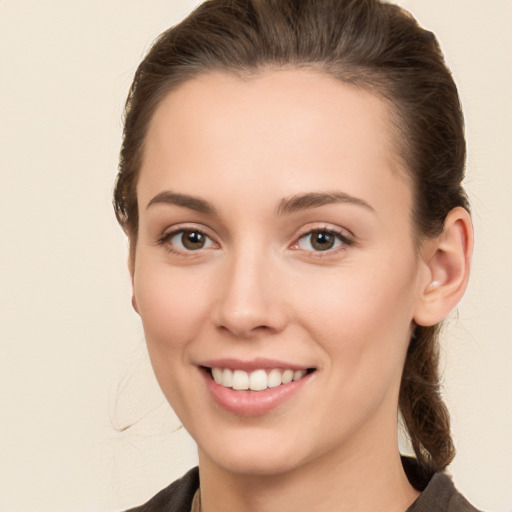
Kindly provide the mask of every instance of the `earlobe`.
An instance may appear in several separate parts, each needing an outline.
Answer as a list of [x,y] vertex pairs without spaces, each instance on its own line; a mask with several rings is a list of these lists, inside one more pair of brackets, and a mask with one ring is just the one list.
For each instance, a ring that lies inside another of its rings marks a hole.
[[457,207],[450,211],[445,220],[442,233],[434,239],[427,241],[422,249],[422,259],[426,269],[424,281],[420,284],[419,297],[414,316],[415,323],[424,326],[434,325],[442,321],[457,305],[463,296],[468,282],[473,243],[473,230],[470,215],[463,207]]

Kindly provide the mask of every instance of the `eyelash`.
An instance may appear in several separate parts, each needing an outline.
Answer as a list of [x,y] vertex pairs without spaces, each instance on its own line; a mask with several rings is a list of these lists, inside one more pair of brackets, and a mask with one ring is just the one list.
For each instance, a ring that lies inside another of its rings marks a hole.
[[183,257],[197,257],[201,249],[208,249],[211,247],[201,247],[195,250],[189,249],[177,249],[171,242],[173,238],[181,235],[182,237],[186,233],[199,235],[205,238],[209,243],[219,245],[206,233],[200,229],[192,227],[182,227],[166,233],[157,240],[157,244],[165,247],[168,252],[176,254]]
[[[295,242],[289,248],[311,254],[319,258],[333,255],[355,244],[355,241],[338,230],[326,227],[311,229],[299,235]],[[157,244],[166,247],[167,251],[184,257],[197,257],[199,252],[204,249],[208,249],[212,247],[200,247],[195,250],[191,249],[178,249],[170,242],[173,238],[186,233],[195,234],[206,238],[206,243],[218,245],[205,231],[192,227],[181,227],[163,235],[157,240]],[[323,250],[306,249],[300,248],[300,242],[315,234],[322,234],[335,237],[335,244],[338,242],[337,246]]]
[[[301,234],[293,244],[291,247],[294,250],[302,251],[310,253],[319,258],[334,255],[348,247],[353,246],[355,243],[354,239],[337,230],[326,227],[318,228],[311,229]],[[338,242],[337,246],[323,250],[316,250],[302,249],[299,245],[301,240],[304,240],[316,234],[322,234],[335,237],[335,243]]]

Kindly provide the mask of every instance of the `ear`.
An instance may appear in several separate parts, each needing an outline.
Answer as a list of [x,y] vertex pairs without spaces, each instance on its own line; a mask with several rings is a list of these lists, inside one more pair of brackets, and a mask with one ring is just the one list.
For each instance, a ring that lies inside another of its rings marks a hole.
[[132,306],[136,313],[140,315],[136,298],[133,292],[132,293],[132,298],[131,303],[132,301]]
[[134,287],[134,277],[135,267],[133,259],[130,253],[130,256],[128,260],[128,268],[130,273],[132,290],[132,296],[131,300],[132,306],[136,313],[140,315],[138,307],[137,300],[135,296]]
[[450,211],[446,218],[442,232],[439,236],[424,243],[421,249],[421,255],[424,271],[420,284],[420,294],[415,309],[414,320],[417,325],[428,326],[434,325],[442,321],[457,305],[465,293],[469,276],[470,264],[473,247],[473,228],[469,213],[463,207],[457,207]]
[[129,241],[129,254],[127,264],[131,279],[132,291],[132,298],[131,300],[132,306],[136,313],[140,315],[137,302],[134,291],[134,285],[135,263],[135,255],[136,241],[130,238]]

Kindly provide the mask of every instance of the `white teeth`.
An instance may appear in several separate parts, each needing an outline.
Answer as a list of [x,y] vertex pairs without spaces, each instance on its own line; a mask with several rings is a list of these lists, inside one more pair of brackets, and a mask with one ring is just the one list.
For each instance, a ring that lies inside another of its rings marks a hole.
[[289,370],[289,369],[283,372],[281,379],[282,384],[286,384],[292,382],[294,373],[293,370]]
[[280,385],[281,385],[281,371],[278,369],[272,369],[268,375],[267,378],[267,386],[270,388],[276,387]]
[[249,389],[249,376],[247,372],[240,370],[235,370],[233,373],[233,380],[232,385],[233,389],[238,390],[245,390]]
[[265,370],[256,370],[250,374],[249,379],[249,388],[254,391],[260,391],[265,389],[268,387],[267,380],[267,375]]
[[222,372],[222,380],[221,384],[226,387],[232,387],[233,385],[233,371],[229,369],[224,369]]
[[300,379],[306,374],[306,370],[298,370],[293,373],[293,381],[296,381]]
[[214,381],[224,387],[231,388],[235,390],[243,390],[262,391],[268,388],[272,388],[298,380],[305,376],[307,372],[306,370],[298,370],[294,371],[289,369],[283,371],[279,369],[273,369],[268,372],[266,370],[260,369],[249,373],[242,370],[236,370],[217,368],[212,368],[211,371]]
[[222,382],[222,377],[223,373],[222,369],[218,368],[212,368],[212,375],[214,380],[217,384],[221,384]]

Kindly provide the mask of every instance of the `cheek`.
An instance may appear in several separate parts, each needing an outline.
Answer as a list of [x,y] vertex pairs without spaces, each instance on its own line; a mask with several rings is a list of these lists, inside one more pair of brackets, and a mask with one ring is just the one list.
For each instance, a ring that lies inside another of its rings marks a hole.
[[345,269],[325,279],[315,279],[313,287],[310,280],[307,284],[307,293],[300,294],[306,299],[301,309],[310,312],[302,316],[307,328],[330,356],[352,372],[360,364],[379,367],[385,361],[389,361],[391,367],[399,367],[403,358],[413,314],[416,267],[410,263],[386,265],[381,260],[381,264],[368,267]]
[[208,309],[207,293],[198,283],[205,282],[198,276],[194,276],[189,272],[185,272],[173,269],[165,265],[146,264],[141,258],[136,267],[134,278],[134,294],[143,324],[147,342],[150,352],[156,350],[162,353],[178,350],[194,338],[201,326]]
[[203,282],[190,276],[188,272],[179,271],[159,262],[155,263],[139,257],[134,274],[134,294],[143,325],[147,349],[156,378],[164,394],[178,416],[183,417],[187,415],[187,404],[190,400],[190,392],[183,382],[189,382],[196,377],[189,372],[191,368],[188,349],[189,344],[199,336],[199,331],[205,323],[204,318],[208,310],[206,299],[208,295],[198,283]]

